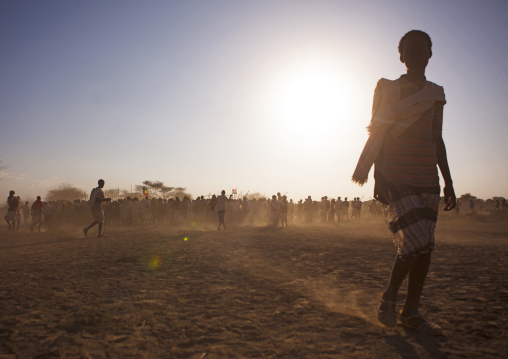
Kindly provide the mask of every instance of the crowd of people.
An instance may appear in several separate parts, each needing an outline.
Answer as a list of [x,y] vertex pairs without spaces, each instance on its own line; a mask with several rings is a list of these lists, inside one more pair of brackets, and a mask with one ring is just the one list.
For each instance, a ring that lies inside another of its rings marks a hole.
[[[156,224],[174,226],[189,224],[193,226],[203,224],[216,224],[219,219],[219,227],[226,229],[226,225],[262,225],[287,226],[292,223],[327,222],[355,219],[359,219],[364,215],[382,216],[383,208],[379,202],[370,201],[366,207],[358,196],[351,201],[346,198],[329,199],[326,195],[318,201],[309,196],[304,200],[294,201],[279,193],[271,198],[249,198],[245,196],[237,198],[232,195],[226,196],[225,192],[207,198],[200,196],[194,199],[187,196],[166,199],[145,197],[141,200],[136,196],[104,201],[94,210],[95,203],[91,204],[91,200],[57,201],[43,201],[39,195],[34,203],[24,202],[12,190],[7,200],[7,213],[5,217],[10,230],[19,229],[20,224],[30,225],[31,230],[40,229],[42,222],[47,228],[62,225],[80,226],[89,221],[92,215],[98,224],[104,223],[121,226]],[[99,208],[103,211],[105,217],[93,215]]]
[[20,224],[23,220],[23,224],[27,224],[28,218],[31,217],[30,228],[33,233],[34,227],[38,225],[38,229],[40,232],[44,216],[43,210],[44,206],[40,196],[30,205],[28,201],[21,205],[21,200],[19,196],[15,196],[15,191],[10,190],[7,200],[7,212],[5,218],[8,225],[8,230],[19,230]]
[[[385,215],[386,206],[375,200],[363,202],[358,196],[350,200],[341,197],[329,199],[326,195],[315,201],[311,196],[296,202],[279,193],[269,198],[247,198],[247,195],[236,199],[233,194],[226,197],[225,193],[207,198],[200,196],[194,199],[188,196],[165,199],[144,197],[143,199],[133,196],[102,203],[104,218],[97,219],[107,224],[120,226],[154,224],[173,226],[188,224],[193,225],[204,224],[211,225],[216,224],[218,219],[221,226],[226,230],[226,224],[239,225],[272,225],[285,227],[292,223],[331,222],[346,220],[360,220],[363,216],[380,217]],[[60,225],[80,226],[91,218],[91,208],[90,201],[80,200],[68,201],[64,200],[50,201],[43,201],[39,195],[33,203],[23,201],[11,191],[7,200],[7,213],[5,217],[9,230],[18,230],[21,224],[28,225],[32,231],[41,229],[42,223],[46,227],[54,227]],[[488,211],[508,209],[507,203],[497,201],[496,206]],[[468,210],[474,212],[475,206],[470,204]],[[224,199],[220,204],[218,200],[222,195]]]

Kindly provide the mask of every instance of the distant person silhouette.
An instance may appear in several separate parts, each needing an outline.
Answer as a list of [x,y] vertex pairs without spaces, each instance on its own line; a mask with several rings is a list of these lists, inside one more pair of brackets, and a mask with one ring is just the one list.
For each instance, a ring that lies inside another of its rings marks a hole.
[[15,196],[15,191],[11,190],[7,199],[7,203],[8,209],[5,219],[8,225],[8,229],[11,230],[16,230],[16,218],[17,212],[20,206],[19,198]]
[[279,201],[279,214],[281,222],[281,226],[283,227],[287,227],[288,219],[288,206],[289,204],[287,200],[287,196],[283,195]]
[[22,217],[21,203],[20,196],[17,196],[18,203],[18,207],[16,211],[16,217],[15,221],[16,225],[16,230],[19,230],[19,228]]
[[277,227],[279,222],[279,202],[276,195],[273,195],[271,200],[270,203],[270,217],[274,227]]
[[226,230],[225,219],[226,203],[228,199],[225,195],[225,190],[222,190],[220,196],[216,197],[216,205],[218,216],[219,221],[218,230],[220,230],[222,224],[224,230]]
[[342,202],[340,195],[335,202],[335,212],[338,220],[340,220],[342,219],[343,201]]
[[304,205],[304,209],[305,217],[307,222],[312,222],[312,219],[313,201],[310,195],[309,195],[307,199],[305,199]]
[[24,206],[23,207],[23,213],[24,223],[26,224],[27,221],[29,216],[30,216],[30,208],[29,203],[30,202],[26,201]]
[[448,164],[445,146],[442,136],[443,106],[446,102],[443,88],[426,80],[425,70],[432,55],[432,43],[429,35],[422,31],[414,30],[404,34],[399,43],[400,61],[406,65],[407,73],[392,81],[383,78],[378,82],[374,95],[373,114],[369,129],[370,136],[361,155],[352,178],[354,182],[363,185],[367,180],[371,166],[375,163],[374,176],[375,180],[374,197],[381,202],[390,204],[389,215],[389,224],[398,244],[398,250],[392,270],[388,286],[382,295],[378,311],[378,320],[388,326],[393,327],[397,324],[396,303],[398,291],[405,277],[409,275],[407,295],[405,305],[399,316],[402,325],[428,335],[442,335],[442,328],[427,321],[418,311],[419,302],[428,272],[435,240],[434,235],[440,198],[440,189],[437,165],[444,179],[445,212],[456,207],[456,198]]
[[342,210],[341,219],[342,219],[344,215],[349,221],[349,209],[350,205],[348,200],[346,196],[342,204]]
[[328,212],[328,222],[330,222],[334,223],[335,219],[335,207],[336,203],[335,199],[331,199],[330,204],[330,208]]
[[31,218],[32,216],[31,230],[33,233],[34,226],[38,224],[38,228],[39,232],[41,231],[41,227],[43,219],[43,210],[44,204],[41,199],[41,196],[37,196],[37,197],[36,201],[32,204],[31,209]]
[[107,202],[112,200],[110,198],[106,198],[103,188],[105,184],[105,181],[99,178],[98,183],[98,187],[94,188],[91,192],[89,201],[89,205],[91,209],[94,220],[87,228],[83,228],[83,232],[86,238],[88,235],[88,231],[97,224],[99,225],[98,229],[98,233],[97,237],[100,238],[106,237],[102,233],[103,226],[104,220],[104,212],[102,206],[103,202]]

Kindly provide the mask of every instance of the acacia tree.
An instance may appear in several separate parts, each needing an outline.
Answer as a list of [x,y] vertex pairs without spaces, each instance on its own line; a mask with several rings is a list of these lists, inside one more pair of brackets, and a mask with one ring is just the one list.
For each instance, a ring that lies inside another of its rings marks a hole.
[[118,200],[118,199],[120,195],[120,190],[119,188],[116,188],[112,189],[108,189],[104,191],[105,193],[105,197],[115,199],[113,200]]
[[161,197],[162,194],[161,189],[164,185],[163,182],[159,181],[154,181],[146,180],[142,182],[144,186],[144,187],[148,189],[148,192],[151,197]]
[[67,183],[61,183],[58,187],[48,190],[46,195],[46,199],[50,201],[62,200],[73,201],[79,199],[86,199],[87,195],[85,191]]
[[139,194],[137,190],[136,190],[133,192],[129,190],[125,189],[121,189],[119,195],[122,198],[132,197],[136,197],[137,196],[142,195],[141,190],[140,190]]
[[476,196],[472,196],[471,193],[467,193],[460,196],[462,197],[459,198],[463,204],[464,203],[469,202],[471,200],[475,201],[477,198]]
[[477,197],[470,194],[472,193],[467,193],[462,195],[461,196],[458,200],[462,205],[466,205],[469,206],[471,199],[475,204]]
[[175,188],[174,187],[162,186],[160,190],[163,198],[169,197],[171,193]]
[[142,182],[142,185],[136,185],[135,187],[136,193],[140,193],[143,194],[143,187],[147,188],[149,197],[158,198],[156,197],[162,198],[177,197],[182,198],[185,196],[191,197],[191,195],[186,192],[186,188],[182,187],[175,187],[165,186],[163,182],[159,181],[154,181],[146,180]]
[[186,196],[190,198],[192,198],[192,197],[187,191],[186,193],[186,188],[182,187],[176,187],[172,192],[172,196],[177,197],[178,197],[181,199]]

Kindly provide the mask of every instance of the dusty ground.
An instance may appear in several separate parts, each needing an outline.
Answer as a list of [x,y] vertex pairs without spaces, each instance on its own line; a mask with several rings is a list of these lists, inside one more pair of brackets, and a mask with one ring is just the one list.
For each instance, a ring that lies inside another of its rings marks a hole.
[[437,231],[438,242],[422,302],[422,312],[444,328],[445,336],[440,338],[427,337],[401,327],[386,329],[376,321],[377,297],[386,285],[395,251],[388,231],[382,220],[290,227],[285,229],[260,227],[232,228],[225,233],[197,228],[174,230],[159,228],[150,230],[134,229],[109,229],[107,239],[84,238],[78,229],[30,233],[26,228],[17,233],[0,232],[0,358],[351,358],[506,358],[508,354],[508,223],[449,216],[441,216]]

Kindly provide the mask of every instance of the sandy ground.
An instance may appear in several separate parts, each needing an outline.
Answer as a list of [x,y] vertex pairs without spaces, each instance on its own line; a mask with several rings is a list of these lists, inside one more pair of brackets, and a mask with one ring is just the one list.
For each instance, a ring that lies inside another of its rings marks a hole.
[[[108,229],[107,239],[84,238],[79,229],[31,233],[25,228],[17,233],[7,232],[5,227],[0,233],[0,358],[388,358],[506,358],[508,354],[508,222],[491,222],[471,217],[447,215],[440,218],[437,231],[438,241],[420,310],[445,330],[445,336],[438,338],[427,337],[399,326],[391,330],[377,323],[376,315],[378,295],[386,285],[395,253],[386,225],[381,220],[300,226],[285,228],[254,227],[234,228],[221,232],[196,227],[187,229]],[[399,300],[405,298],[403,286]]]

